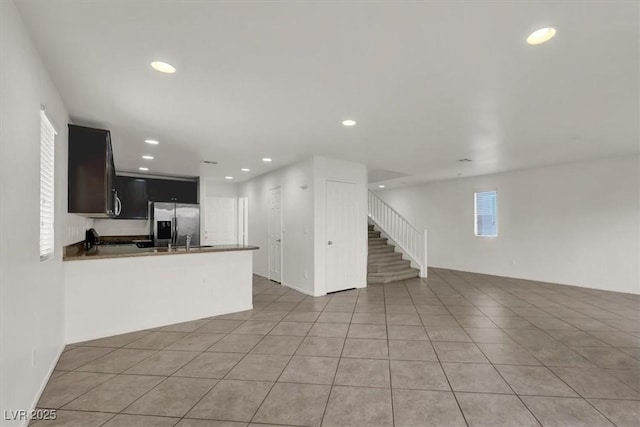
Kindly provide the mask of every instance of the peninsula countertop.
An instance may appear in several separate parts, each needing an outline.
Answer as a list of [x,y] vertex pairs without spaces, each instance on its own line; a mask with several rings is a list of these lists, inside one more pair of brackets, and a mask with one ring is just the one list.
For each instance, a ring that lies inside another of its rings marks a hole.
[[192,246],[188,252],[185,247],[174,247],[170,250],[166,247],[156,247],[140,248],[133,244],[111,245],[101,245],[95,246],[88,250],[85,249],[84,242],[64,247],[63,261],[91,260],[94,259],[117,258],[151,256],[182,255],[216,252],[243,251],[260,249],[256,246],[232,244],[226,245],[214,245]]

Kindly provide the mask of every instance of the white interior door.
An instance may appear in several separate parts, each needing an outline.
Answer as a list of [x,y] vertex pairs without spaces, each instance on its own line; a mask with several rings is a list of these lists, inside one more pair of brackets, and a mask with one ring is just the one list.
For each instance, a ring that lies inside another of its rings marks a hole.
[[242,245],[248,245],[248,196],[243,196],[238,199],[238,243]]
[[357,259],[356,254],[358,233],[357,232],[357,217],[358,213],[357,196],[357,187],[355,183],[327,180],[326,185],[326,233],[327,238],[326,247],[326,289],[328,293],[355,287],[357,283]]
[[204,245],[212,245],[237,244],[236,218],[236,198],[232,197],[206,196],[205,217]]
[[281,188],[277,187],[269,190],[269,279],[280,283],[282,279],[282,219],[281,196]]

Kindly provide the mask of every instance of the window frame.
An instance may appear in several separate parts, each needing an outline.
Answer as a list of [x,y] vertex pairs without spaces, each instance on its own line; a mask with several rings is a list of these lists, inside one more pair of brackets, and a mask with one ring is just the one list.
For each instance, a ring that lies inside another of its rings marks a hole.
[[[55,254],[55,165],[55,147],[57,132],[51,121],[46,114],[43,107],[40,111],[40,166],[39,211],[39,258],[41,263],[53,258]],[[48,182],[50,189],[47,193],[44,184]],[[45,227],[45,215],[50,217]],[[45,209],[45,202],[49,201],[49,206]],[[48,238],[44,235],[45,231],[49,236]]]
[[[474,235],[475,237],[495,239],[499,236],[499,217],[498,213],[499,209],[498,202],[498,188],[487,188],[489,189],[475,190],[474,193],[474,198],[473,202],[474,208],[474,214],[473,218],[474,224]],[[478,225],[478,193],[488,193],[490,192],[495,193],[495,209],[494,213],[495,225],[495,235],[479,234]]]

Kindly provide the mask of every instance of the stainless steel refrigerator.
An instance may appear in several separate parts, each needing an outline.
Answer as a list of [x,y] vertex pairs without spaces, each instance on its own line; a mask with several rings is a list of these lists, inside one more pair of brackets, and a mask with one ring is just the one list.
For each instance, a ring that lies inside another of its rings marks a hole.
[[154,242],[154,246],[159,247],[171,245],[175,247],[186,245],[187,235],[191,235],[191,245],[195,246],[200,245],[200,208],[199,204],[191,204],[160,202],[152,202],[150,208],[150,233]]

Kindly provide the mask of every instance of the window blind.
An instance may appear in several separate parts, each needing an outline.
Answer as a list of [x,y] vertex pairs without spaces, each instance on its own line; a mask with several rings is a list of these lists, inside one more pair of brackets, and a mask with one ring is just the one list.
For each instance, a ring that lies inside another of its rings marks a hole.
[[475,193],[475,236],[496,237],[497,235],[497,191],[483,191]]
[[56,132],[51,123],[42,110],[41,112],[40,158],[40,260],[43,261],[53,256],[54,250],[54,170],[54,166],[55,140]]

